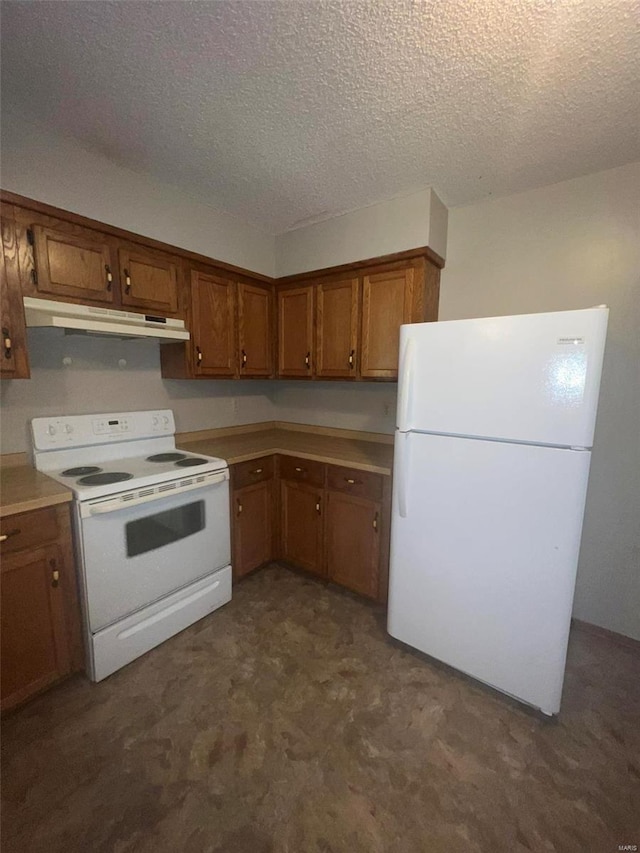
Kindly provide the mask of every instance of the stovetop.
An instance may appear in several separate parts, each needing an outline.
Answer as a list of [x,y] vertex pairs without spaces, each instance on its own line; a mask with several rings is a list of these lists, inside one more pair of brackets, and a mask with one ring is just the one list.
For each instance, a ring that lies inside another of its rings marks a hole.
[[192,479],[198,475],[225,470],[228,464],[222,459],[176,449],[173,413],[169,410],[60,417],[54,419],[40,418],[32,420],[33,451],[36,468],[69,488],[80,501],[117,494],[175,480]]

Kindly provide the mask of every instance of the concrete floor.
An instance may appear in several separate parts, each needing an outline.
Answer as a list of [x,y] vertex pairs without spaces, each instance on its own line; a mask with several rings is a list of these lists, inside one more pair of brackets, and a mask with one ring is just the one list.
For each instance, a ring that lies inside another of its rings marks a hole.
[[118,853],[122,851],[246,853],[495,853],[616,851],[619,844],[640,844],[640,657],[637,651],[579,630],[572,633],[562,712],[558,721],[545,721],[507,699],[394,644],[385,634],[383,611],[344,592],[274,566],[240,583],[230,604],[96,686],[78,677],[46,694],[3,721],[2,853]]

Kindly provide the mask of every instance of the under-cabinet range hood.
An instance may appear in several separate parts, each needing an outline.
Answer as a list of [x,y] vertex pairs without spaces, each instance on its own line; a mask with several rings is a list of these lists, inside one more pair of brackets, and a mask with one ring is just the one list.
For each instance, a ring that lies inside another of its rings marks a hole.
[[109,308],[96,307],[24,296],[25,319],[27,327],[51,327],[64,329],[70,332],[137,338],[158,338],[164,340],[188,340],[190,336],[182,320],[142,314]]

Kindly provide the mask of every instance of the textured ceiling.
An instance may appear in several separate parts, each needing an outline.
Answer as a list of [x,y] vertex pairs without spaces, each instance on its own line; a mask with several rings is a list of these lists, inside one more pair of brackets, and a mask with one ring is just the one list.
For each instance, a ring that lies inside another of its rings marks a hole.
[[492,195],[503,195],[640,159],[639,35],[636,0],[445,0],[434,2],[387,2],[267,0],[260,2],[2,2],[2,106],[34,116],[120,164],[180,186],[194,196],[276,233],[430,185],[450,207]]

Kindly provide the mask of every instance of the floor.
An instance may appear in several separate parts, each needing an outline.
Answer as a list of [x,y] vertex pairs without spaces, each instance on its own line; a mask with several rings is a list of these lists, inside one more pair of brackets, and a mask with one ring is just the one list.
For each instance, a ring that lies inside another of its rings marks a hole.
[[398,646],[385,635],[383,611],[344,592],[275,566],[250,577],[235,589],[232,603],[98,685],[75,677],[3,721],[3,853],[118,853],[126,851],[208,853],[486,853],[618,851],[618,844],[640,844],[640,657],[637,651],[579,630],[572,633],[563,707],[558,721],[545,721],[505,698]]

